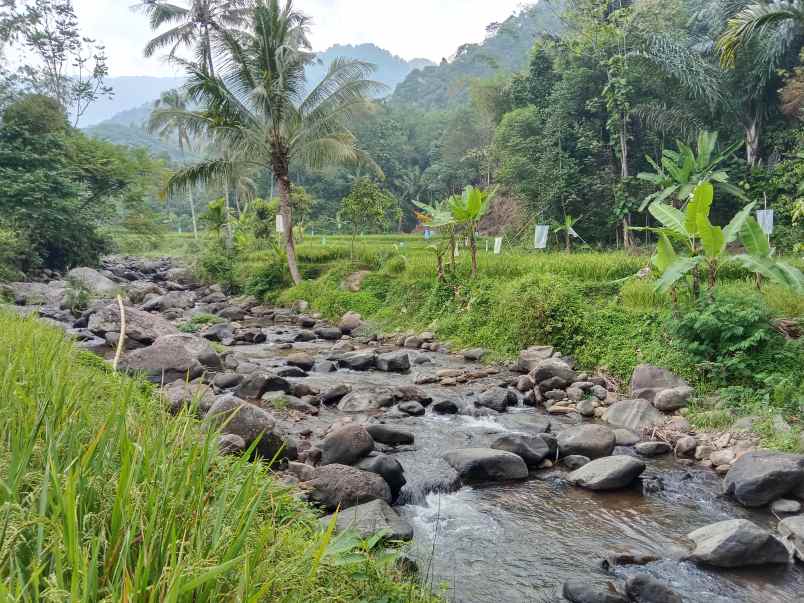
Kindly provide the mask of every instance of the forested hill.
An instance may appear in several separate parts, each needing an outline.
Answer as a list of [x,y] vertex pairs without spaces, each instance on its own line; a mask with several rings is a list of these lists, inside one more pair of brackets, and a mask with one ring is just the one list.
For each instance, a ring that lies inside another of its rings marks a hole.
[[526,6],[503,22],[489,25],[487,38],[480,44],[465,44],[458,49],[451,61],[443,60],[440,65],[427,67],[411,72],[403,82],[398,85],[392,97],[392,103],[401,106],[409,106],[427,110],[445,108],[466,103],[469,98],[469,83],[474,79],[490,77],[499,72],[516,72],[526,67],[530,50],[538,37],[562,32],[563,26],[559,16],[563,10],[564,0],[541,0],[534,5]]

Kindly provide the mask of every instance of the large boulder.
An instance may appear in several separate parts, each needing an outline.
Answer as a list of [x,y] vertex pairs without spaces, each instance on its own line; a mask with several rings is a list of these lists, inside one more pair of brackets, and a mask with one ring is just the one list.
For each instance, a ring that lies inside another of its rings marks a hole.
[[222,434],[230,434],[242,437],[248,449],[255,441],[259,440],[255,450],[261,456],[266,459],[283,458],[294,460],[298,454],[295,443],[278,428],[274,419],[268,412],[233,396],[225,396],[217,400],[212,406],[206,416],[206,420],[212,428],[220,429]]
[[783,540],[791,545],[797,558],[804,563],[804,514],[797,516],[786,518],[779,522],[778,527],[779,533]]
[[687,535],[695,544],[695,548],[689,556],[690,560],[706,565],[724,568],[732,568],[756,565],[775,564],[787,564],[790,559],[790,553],[784,544],[768,531],[745,519],[737,519],[717,523],[698,529]]
[[375,391],[360,391],[350,393],[343,397],[338,404],[338,409],[344,412],[352,412],[357,413],[374,411],[392,406],[395,400],[393,393],[389,390],[379,390]]
[[245,377],[238,387],[237,394],[241,398],[249,400],[260,400],[266,393],[273,392],[281,392],[287,394],[291,392],[292,386],[286,379],[277,375],[257,373],[255,372]]
[[628,595],[634,603],[683,603],[682,597],[677,593],[648,574],[639,574],[628,579],[626,585],[626,591]]
[[384,454],[376,454],[363,459],[354,465],[356,468],[382,476],[390,488],[392,500],[395,501],[406,482],[404,474],[404,470],[400,462],[391,456]]
[[30,305],[53,305],[57,306],[61,304],[65,297],[67,284],[63,281],[53,281],[49,283],[21,282],[13,282],[8,285],[13,293],[14,301],[17,305],[23,306]]
[[558,445],[560,456],[581,455],[593,459],[610,456],[616,444],[616,438],[614,432],[605,426],[592,424],[581,424],[564,430],[558,434]]
[[634,398],[647,400],[652,403],[658,393],[664,390],[684,387],[689,388],[689,384],[680,377],[665,369],[648,364],[643,364],[636,367],[633,371],[630,384],[631,394]]
[[361,314],[353,312],[348,312],[343,315],[338,325],[338,326],[343,333],[350,334],[361,327],[363,323]]
[[492,449],[505,451],[513,453],[521,457],[528,466],[537,466],[545,460],[550,454],[550,447],[542,438],[537,435],[525,435],[511,434],[502,436],[493,442],[491,446]]
[[414,443],[414,434],[407,430],[396,428],[383,424],[375,424],[366,425],[366,429],[374,440],[376,442],[390,446],[411,445]]
[[536,383],[540,383],[549,379],[557,377],[567,383],[574,383],[577,379],[577,373],[567,364],[561,360],[556,358],[551,358],[546,360],[540,361],[530,373]]
[[378,355],[376,359],[376,366],[379,371],[392,372],[404,373],[410,370],[411,365],[409,356],[407,352],[396,351]]
[[304,371],[309,372],[315,366],[315,359],[307,353],[299,352],[288,355],[286,361],[289,366],[296,367]]
[[349,352],[342,355],[337,358],[338,363],[341,368],[357,371],[367,371],[376,367],[376,354],[372,351],[360,351],[358,352]]
[[327,509],[333,511],[339,507],[345,509],[376,500],[381,500],[387,503],[391,503],[391,491],[385,480],[378,474],[361,470],[350,466],[334,464],[316,468],[312,479],[302,484],[310,499]]
[[664,414],[653,406],[649,401],[642,399],[624,400],[616,402],[608,408],[606,415],[606,420],[609,425],[616,428],[625,428],[637,433],[641,433],[643,429],[648,429],[660,426],[664,424],[667,418]]
[[172,334],[158,337],[151,346],[129,352],[123,356],[119,365],[122,370],[133,372],[143,372],[148,379],[157,383],[170,383],[177,380],[192,380],[200,376],[207,370],[216,371],[222,369],[222,362],[206,340],[187,334]]
[[[144,345],[150,345],[160,337],[180,333],[174,325],[160,316],[130,307],[124,307],[126,324],[126,338]],[[112,302],[94,313],[89,317],[88,328],[92,333],[100,337],[105,337],[107,333],[120,333],[121,327],[120,307],[116,302]]]
[[656,393],[652,404],[658,409],[665,412],[672,412],[680,409],[686,407],[691,396],[694,392],[693,388],[686,386],[681,386],[673,388],[665,389]]
[[320,465],[338,464],[351,465],[368,455],[374,448],[374,440],[363,425],[351,424],[331,432],[318,446],[322,452]]
[[86,267],[79,267],[69,271],[66,276],[67,280],[77,283],[93,293],[101,297],[111,297],[117,294],[121,289],[120,285],[116,283],[96,270]]
[[467,482],[517,480],[527,478],[528,474],[527,466],[521,457],[510,452],[483,448],[468,448],[449,452],[444,457],[447,463],[455,469],[463,480]]
[[645,463],[630,456],[618,455],[594,460],[574,471],[568,477],[569,482],[586,489],[598,491],[618,489],[629,486],[646,468]]
[[339,534],[345,531],[354,531],[361,538],[366,539],[377,533],[384,531],[387,539],[407,541],[413,539],[413,528],[406,520],[399,516],[389,504],[382,500],[376,500],[341,511],[336,516],[332,514],[321,519],[322,528],[326,529],[334,518],[335,522],[335,533]]
[[204,384],[194,383],[189,383],[182,381],[176,381],[163,388],[162,395],[168,407],[169,411],[173,414],[177,414],[186,408],[195,408],[199,416],[204,417],[217,400],[212,388]]
[[171,291],[166,294],[147,301],[142,305],[142,309],[148,312],[159,311],[164,312],[171,309],[184,310],[192,308],[195,302],[194,296],[190,293],[185,291]]
[[516,372],[529,373],[538,366],[540,362],[550,359],[552,357],[554,350],[552,346],[531,346],[528,349],[521,351],[518,359],[513,368]]
[[766,451],[758,451],[745,454],[737,460],[727,474],[724,481],[724,492],[731,496],[741,504],[750,507],[758,507],[766,505],[794,490],[804,479],[804,456]]
[[609,582],[604,584],[591,583],[584,579],[573,579],[564,583],[562,589],[562,594],[564,598],[572,603],[629,603],[629,598],[625,595],[617,591],[613,583]]
[[489,408],[498,412],[505,412],[509,406],[513,406],[517,404],[517,397],[515,393],[507,389],[499,387],[492,387],[481,394],[476,402],[476,406]]
[[162,296],[166,292],[153,282],[147,281],[135,281],[126,285],[126,295],[129,301],[133,304],[142,304],[148,295]]

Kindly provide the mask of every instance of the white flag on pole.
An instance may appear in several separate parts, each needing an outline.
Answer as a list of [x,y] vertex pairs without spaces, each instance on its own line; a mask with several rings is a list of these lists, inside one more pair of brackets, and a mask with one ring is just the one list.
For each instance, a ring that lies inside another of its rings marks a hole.
[[495,255],[499,255],[501,254],[503,238],[501,237],[496,237],[494,243],[494,253]]
[[281,233],[285,232],[284,231],[284,222],[283,217],[281,214],[277,214],[276,219],[276,232]]
[[538,225],[535,227],[534,242],[534,249],[546,249],[547,247],[549,235],[549,225]]
[[774,226],[774,210],[772,209],[757,210],[757,221],[765,234],[769,236],[773,234]]

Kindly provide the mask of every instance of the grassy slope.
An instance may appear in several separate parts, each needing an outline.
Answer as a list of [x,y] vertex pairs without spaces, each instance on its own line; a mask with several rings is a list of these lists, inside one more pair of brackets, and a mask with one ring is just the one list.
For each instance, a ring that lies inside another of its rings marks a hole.
[[147,601],[272,601],[327,602],[423,600],[415,586],[394,579],[391,568],[350,545],[350,562],[317,532],[315,514],[272,477],[264,464],[215,455],[215,437],[201,437],[197,422],[188,415],[168,418],[147,384],[111,373],[96,357],[75,350],[57,329],[0,313],[0,585],[0,600]]

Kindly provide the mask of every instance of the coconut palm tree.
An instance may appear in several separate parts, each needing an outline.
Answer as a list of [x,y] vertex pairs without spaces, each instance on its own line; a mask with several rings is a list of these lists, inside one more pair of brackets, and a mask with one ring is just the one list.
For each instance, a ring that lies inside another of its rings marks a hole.
[[718,40],[718,46],[724,66],[733,67],[737,59],[738,51],[757,39],[774,37],[779,45],[788,46],[804,24],[804,0],[760,0],[744,6],[729,19],[726,29]]
[[252,0],[192,0],[187,7],[164,0],[143,0],[135,7],[144,12],[149,19],[152,31],[156,31],[167,25],[168,29],[149,41],[144,50],[144,55],[151,58],[159,49],[170,48],[170,57],[175,57],[177,51],[182,47],[195,48],[200,63],[204,65],[210,74],[214,74],[213,45],[215,36],[230,28],[242,25],[247,17],[254,3]]
[[[315,168],[329,164],[355,161],[361,158],[355,137],[345,125],[356,111],[364,110],[371,96],[383,88],[381,84],[366,79],[374,67],[364,62],[341,59],[333,61],[321,82],[308,91],[304,68],[314,60],[308,39],[309,18],[295,9],[292,0],[258,0],[248,21],[253,29],[222,31],[218,44],[221,54],[221,73],[216,76],[204,69],[202,65],[177,59],[189,72],[187,91],[198,110],[176,112],[175,118],[182,121],[193,131],[206,134],[210,139],[229,148],[234,156],[256,168],[272,170],[277,183],[288,267],[295,283],[302,281],[296,259],[290,198],[290,162]],[[178,187],[193,181],[220,180],[233,172],[234,162],[228,157],[219,157],[185,169],[172,178],[168,188]]]
[[[156,101],[147,126],[147,130],[163,139],[177,140],[183,164],[187,159],[186,153],[192,150],[192,143],[191,134],[184,121],[175,117],[179,114],[188,110],[188,98],[184,92],[174,89],[162,93],[160,99]],[[186,192],[191,214],[194,238],[198,238],[197,220],[192,186],[189,182],[186,187]]]

